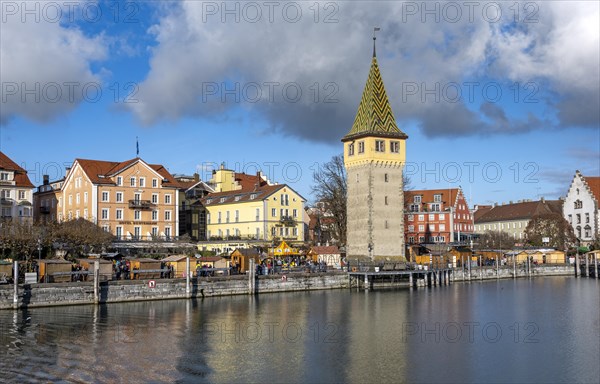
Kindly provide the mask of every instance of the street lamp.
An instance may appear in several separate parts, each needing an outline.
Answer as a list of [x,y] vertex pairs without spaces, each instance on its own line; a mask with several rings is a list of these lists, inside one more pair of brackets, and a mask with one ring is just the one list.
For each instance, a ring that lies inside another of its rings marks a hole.
[[37,276],[38,282],[40,278],[39,274],[41,263],[41,259],[42,241],[40,237],[37,241],[38,258],[37,271]]

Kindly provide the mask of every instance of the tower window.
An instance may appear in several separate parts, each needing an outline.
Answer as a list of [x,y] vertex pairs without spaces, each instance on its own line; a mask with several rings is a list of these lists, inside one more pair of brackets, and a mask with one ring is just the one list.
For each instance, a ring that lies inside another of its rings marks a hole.
[[387,182],[389,181],[389,178],[387,173],[385,174],[384,175],[384,181]]
[[348,154],[349,156],[353,156],[354,154],[354,143],[350,143],[348,146]]
[[399,153],[400,151],[400,142],[396,141],[391,141],[390,144],[390,152],[395,153]]
[[388,196],[385,196],[384,199],[384,204],[387,205],[388,205]]
[[376,140],[375,143],[375,150],[378,152],[385,152],[385,141],[381,140]]
[[360,141],[358,144],[358,151],[359,155],[360,153],[364,153],[365,151],[364,145],[364,141]]

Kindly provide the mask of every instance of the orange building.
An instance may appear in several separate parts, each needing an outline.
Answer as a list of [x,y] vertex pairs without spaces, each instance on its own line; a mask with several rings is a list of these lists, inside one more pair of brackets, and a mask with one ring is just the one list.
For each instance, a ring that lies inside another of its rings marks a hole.
[[61,221],[82,218],[89,220],[116,236],[117,240],[135,240],[170,239],[178,235],[178,192],[179,184],[163,165],[148,164],[139,157],[122,162],[115,162],[95,160],[76,159],[66,175],[62,186],[57,196],[57,220]]

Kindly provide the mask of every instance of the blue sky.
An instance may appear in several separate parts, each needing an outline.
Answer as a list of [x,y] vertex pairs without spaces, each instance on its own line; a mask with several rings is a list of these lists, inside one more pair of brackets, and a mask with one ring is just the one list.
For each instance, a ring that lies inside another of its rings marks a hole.
[[310,200],[312,172],[341,151],[340,137],[350,130],[371,62],[373,26],[379,26],[377,49],[380,68],[398,125],[408,134],[406,170],[413,188],[446,188],[460,185],[473,205],[565,195],[576,168],[586,175],[600,175],[600,80],[599,3],[590,1],[552,2],[368,2],[263,2],[115,2],[111,1],[51,2],[14,2],[2,0],[0,77],[2,84],[2,107],[0,111],[0,149],[29,171],[33,184],[41,183],[43,172],[57,177],[75,157],[119,161],[135,157],[136,140],[139,136],[140,156],[149,162],[164,164],[172,173],[199,174],[208,180],[211,168],[223,162],[230,168],[253,173],[259,168],[274,181],[289,184]]

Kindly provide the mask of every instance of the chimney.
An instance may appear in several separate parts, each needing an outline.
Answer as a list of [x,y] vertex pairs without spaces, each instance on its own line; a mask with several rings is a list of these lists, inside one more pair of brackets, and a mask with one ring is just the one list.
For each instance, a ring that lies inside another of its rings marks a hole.
[[49,175],[45,174],[43,176],[43,185],[48,185],[49,183]]
[[68,174],[71,168],[72,167],[66,167],[65,170],[65,176]]
[[543,197],[541,197],[540,201],[543,203],[545,203],[545,198]]
[[510,203],[508,204],[511,204],[512,206],[513,202],[512,200],[508,202]]
[[196,180],[196,182],[200,180],[199,175],[197,172],[193,174],[194,180],[195,182]]

